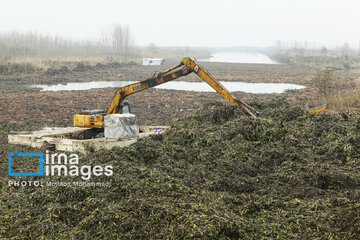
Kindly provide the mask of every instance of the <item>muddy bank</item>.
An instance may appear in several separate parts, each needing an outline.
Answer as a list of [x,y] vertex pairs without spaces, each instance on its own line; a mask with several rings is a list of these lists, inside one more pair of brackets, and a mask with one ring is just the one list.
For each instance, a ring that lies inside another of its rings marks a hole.
[[[59,126],[71,126],[73,123],[73,115],[85,109],[104,109],[110,102],[116,89],[108,88],[104,89],[97,89],[82,91],[39,92],[7,93],[3,93],[0,97],[0,123],[10,125],[36,125]],[[207,103],[218,100],[225,101],[218,93],[204,93],[180,91],[174,91],[150,89],[126,98],[131,104],[132,112],[138,117],[141,124],[170,124],[172,120],[184,116]],[[246,94],[235,94],[240,97],[251,96]]]

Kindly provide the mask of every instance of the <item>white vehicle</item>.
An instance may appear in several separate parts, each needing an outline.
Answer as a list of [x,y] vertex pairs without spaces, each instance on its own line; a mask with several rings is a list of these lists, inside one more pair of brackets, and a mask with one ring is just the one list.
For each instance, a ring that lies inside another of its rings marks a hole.
[[164,63],[164,59],[162,58],[143,58],[143,64],[141,65],[163,65]]

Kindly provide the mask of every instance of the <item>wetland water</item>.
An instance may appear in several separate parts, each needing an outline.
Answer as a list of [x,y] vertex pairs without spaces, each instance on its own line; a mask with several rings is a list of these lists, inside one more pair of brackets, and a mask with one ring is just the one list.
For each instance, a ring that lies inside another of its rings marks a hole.
[[[255,83],[228,81],[221,81],[221,84],[230,91],[234,92],[239,91],[250,93],[281,93],[287,90],[293,90],[305,88],[305,86],[293,84],[281,83]],[[264,54],[260,53],[234,52],[218,52],[212,54],[212,57],[207,59],[201,59],[198,61],[209,62],[243,63],[273,64],[277,64],[277,63]],[[31,87],[41,88],[41,91],[62,91],[85,90],[97,88],[106,88],[108,87],[117,88],[125,86],[136,82],[132,81],[92,81],[94,82],[73,83],[53,85],[34,85]],[[158,89],[173,90],[180,90],[202,92],[215,92],[206,82],[202,82],[173,81],[154,87]]]
[[213,53],[211,57],[206,59],[200,59],[197,61],[202,62],[216,62],[235,63],[247,63],[268,64],[278,64],[278,63],[274,61],[266,55],[262,53],[244,52],[215,52],[217,53]]
[[[250,93],[281,93],[287,90],[293,90],[305,88],[305,86],[293,84],[279,83],[254,83],[240,82],[220,81],[223,86],[232,92],[240,91]],[[72,83],[52,85],[33,85],[32,87],[40,88],[42,92],[43,91],[64,91],[85,90],[97,88],[106,88],[108,87],[117,88],[125,86],[136,82],[132,81],[94,81],[92,82],[76,83]],[[180,90],[202,92],[216,92],[207,83],[203,82],[195,82],[175,81],[165,83],[154,88],[160,89],[171,90]]]

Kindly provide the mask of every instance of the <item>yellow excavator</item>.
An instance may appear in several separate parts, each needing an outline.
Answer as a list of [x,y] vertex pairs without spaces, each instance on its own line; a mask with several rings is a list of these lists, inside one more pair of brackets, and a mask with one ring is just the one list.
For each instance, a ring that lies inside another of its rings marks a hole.
[[120,88],[116,92],[109,106],[108,106],[103,110],[86,110],[74,116],[74,126],[81,127],[100,128],[104,128],[104,116],[109,114],[126,113],[130,113],[130,105],[125,101],[125,98],[131,95],[142,91],[187,75],[193,72],[197,74],[201,79],[207,83],[227,100],[231,103],[236,105],[243,113],[256,119],[258,112],[243,101],[234,98],[230,92],[207,71],[202,67],[198,63],[194,58],[183,58],[181,63],[149,79],[131,84]]

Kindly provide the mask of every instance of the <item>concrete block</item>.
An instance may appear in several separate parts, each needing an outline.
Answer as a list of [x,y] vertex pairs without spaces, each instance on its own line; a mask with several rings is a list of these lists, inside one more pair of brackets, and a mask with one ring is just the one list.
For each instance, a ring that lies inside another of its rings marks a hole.
[[138,137],[139,135],[139,128],[137,118],[134,114],[126,113],[124,114],[111,114],[104,116],[104,132],[105,138],[113,139],[118,140],[126,140]]

